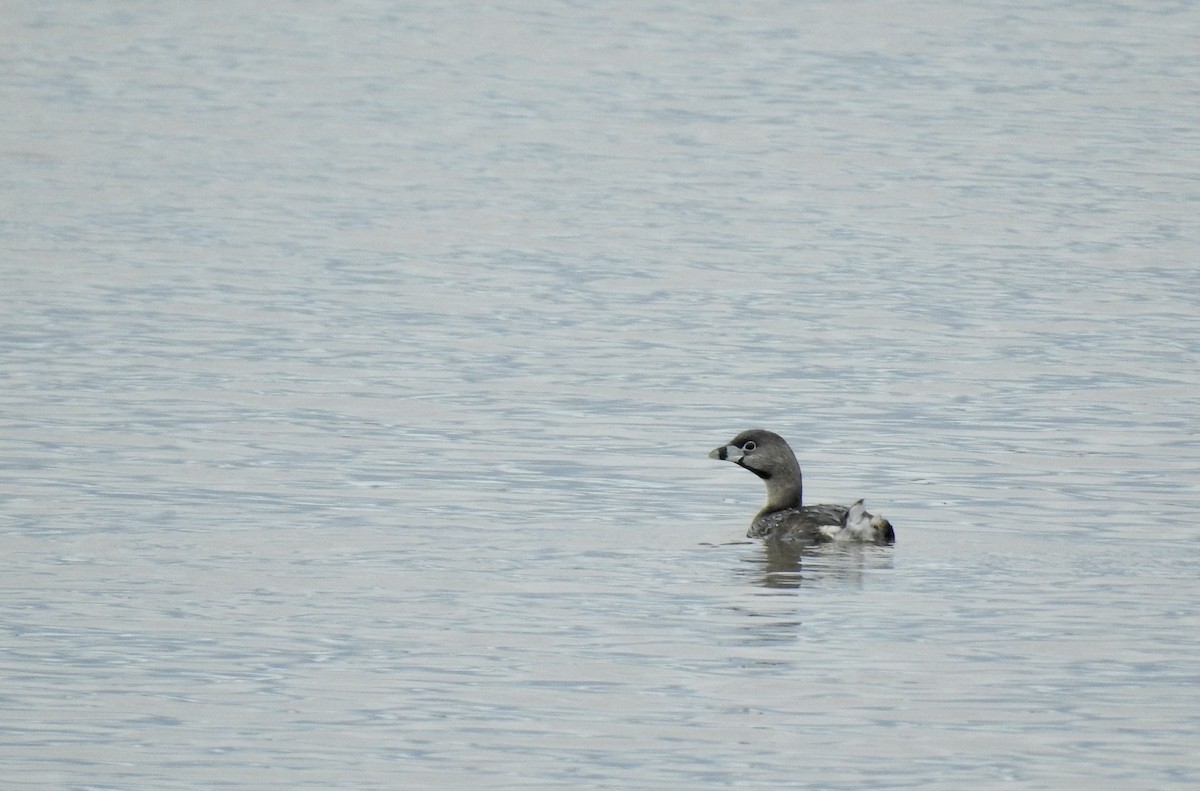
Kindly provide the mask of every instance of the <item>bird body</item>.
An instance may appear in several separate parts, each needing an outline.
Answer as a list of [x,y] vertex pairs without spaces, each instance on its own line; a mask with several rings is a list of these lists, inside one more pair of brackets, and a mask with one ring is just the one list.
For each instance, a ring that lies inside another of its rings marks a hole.
[[803,486],[801,469],[791,448],[783,438],[772,432],[760,429],[751,429],[740,433],[727,444],[710,451],[710,458],[732,462],[752,472],[762,479],[767,489],[767,501],[751,523],[746,536],[768,538],[793,543],[821,543],[833,541],[853,541],[871,543],[893,543],[895,539],[893,527],[885,518],[867,513],[862,498],[849,507],[831,504],[803,505]]

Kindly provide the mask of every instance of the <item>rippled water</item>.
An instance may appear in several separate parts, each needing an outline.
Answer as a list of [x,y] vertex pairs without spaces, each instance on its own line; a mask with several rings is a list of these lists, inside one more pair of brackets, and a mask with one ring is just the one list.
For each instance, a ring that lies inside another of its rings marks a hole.
[[[941,3],[402,5],[362,3],[10,4],[0,31],[7,111],[0,120],[0,229],[6,309],[0,317],[0,713],[0,758],[10,787],[87,789],[270,788],[1192,788],[1198,784],[1200,413],[1200,103],[1196,4]],[[763,494],[758,480],[705,454],[738,430],[761,424],[793,440],[812,501],[866,501],[898,527],[895,547],[831,547],[785,558],[741,538]]]

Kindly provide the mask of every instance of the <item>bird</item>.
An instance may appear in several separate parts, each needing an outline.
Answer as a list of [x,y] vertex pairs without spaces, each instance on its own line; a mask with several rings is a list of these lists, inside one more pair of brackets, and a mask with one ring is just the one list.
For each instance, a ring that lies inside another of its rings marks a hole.
[[750,429],[740,433],[727,443],[712,450],[709,458],[736,463],[761,478],[767,489],[767,502],[755,516],[747,533],[748,538],[767,538],[787,543],[810,544],[843,541],[865,543],[892,544],[895,540],[895,532],[888,519],[868,513],[861,498],[850,506],[826,504],[804,505],[802,501],[802,471],[792,449],[780,435],[763,429]]

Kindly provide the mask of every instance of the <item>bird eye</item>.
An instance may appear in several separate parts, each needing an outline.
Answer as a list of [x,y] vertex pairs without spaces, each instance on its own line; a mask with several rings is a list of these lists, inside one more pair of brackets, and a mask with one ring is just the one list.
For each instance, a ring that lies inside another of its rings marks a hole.
[[747,441],[742,447],[743,452],[750,452],[756,449],[756,443],[753,441]]

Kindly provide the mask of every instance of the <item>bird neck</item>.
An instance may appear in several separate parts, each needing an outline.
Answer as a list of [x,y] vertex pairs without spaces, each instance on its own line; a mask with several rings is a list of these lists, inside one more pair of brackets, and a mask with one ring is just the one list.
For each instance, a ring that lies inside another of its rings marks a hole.
[[760,513],[762,515],[788,509],[801,507],[802,503],[802,474],[798,463],[793,459],[790,465],[781,470],[775,471],[770,478],[763,479],[767,489],[767,501]]

